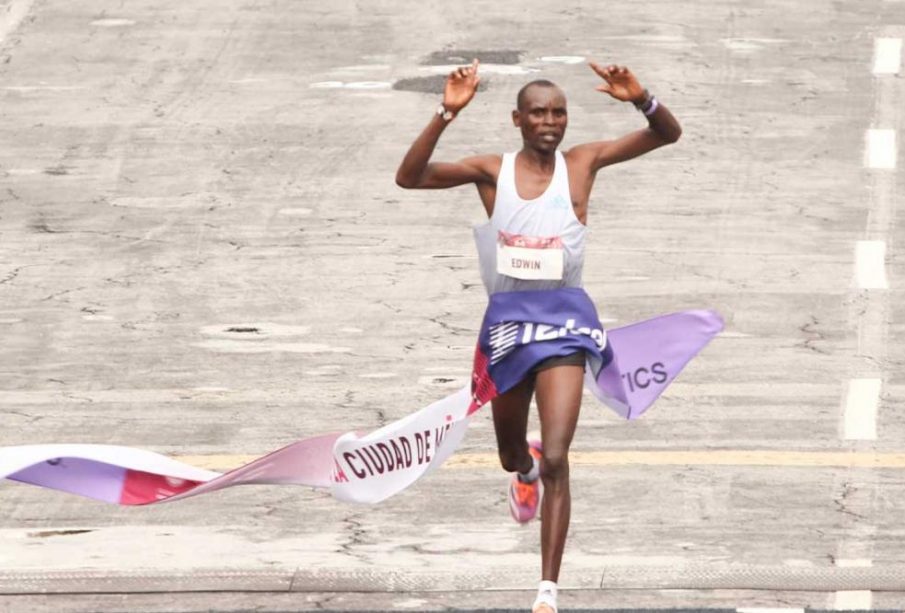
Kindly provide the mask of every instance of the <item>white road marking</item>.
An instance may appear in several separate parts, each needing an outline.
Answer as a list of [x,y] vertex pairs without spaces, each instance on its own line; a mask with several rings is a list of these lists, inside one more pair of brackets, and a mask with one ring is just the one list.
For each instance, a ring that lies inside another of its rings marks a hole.
[[373,379],[383,379],[394,378],[398,377],[398,374],[389,372],[379,373],[367,373],[359,375],[360,378]]
[[896,135],[896,131],[892,129],[869,129],[866,133],[865,165],[869,168],[876,169],[895,169],[897,160]]
[[23,320],[16,318],[0,318],[0,324],[12,324],[21,322]]
[[[517,65],[499,64],[480,64],[479,73],[490,74],[517,75],[524,75],[539,72],[539,69],[525,67]],[[437,65],[421,67],[422,71],[440,74],[447,74],[459,68],[461,65]]]
[[805,608],[762,608],[752,607],[750,608],[738,608],[737,613],[805,613]]
[[872,72],[876,75],[891,74],[898,74],[901,66],[902,38],[875,38],[874,57]]
[[91,21],[91,25],[101,27],[119,27],[135,25],[135,21],[130,19],[116,18],[106,18],[102,19]]
[[54,85],[41,84],[37,85],[6,86],[2,87],[3,90],[20,92],[39,91],[64,91],[83,90],[87,88],[84,86],[64,86]]
[[392,83],[384,81],[360,81],[358,82],[350,82],[344,84],[344,88],[353,89],[387,89],[391,87]]
[[306,217],[310,215],[314,210],[307,208],[283,208],[278,211],[278,214],[291,217]]
[[834,609],[846,611],[861,610],[872,610],[872,592],[868,590],[859,590],[857,591],[840,591],[835,593],[834,604]]
[[853,559],[840,558],[835,560],[835,566],[842,568],[869,568],[873,566],[872,560],[859,558]]
[[105,315],[91,314],[86,315],[82,315],[82,319],[86,321],[110,321],[114,320],[114,316]]
[[340,71],[365,71],[390,70],[390,64],[365,64],[363,65],[355,65],[345,66],[339,67],[333,70]]
[[689,41],[685,37],[672,35],[642,34],[636,35],[605,35],[595,37],[601,40],[622,40],[635,42],[656,43],[685,43]]
[[810,560],[804,559],[787,559],[783,561],[783,565],[786,566],[798,568],[814,568],[814,562]]
[[[872,592],[869,590],[847,590],[845,591],[837,591],[834,596],[834,610],[870,610],[872,607]],[[871,559],[837,559],[835,563],[837,567],[846,568],[864,568],[873,566]]]
[[735,331],[725,330],[717,334],[718,337],[725,338],[750,338],[751,335]]
[[571,64],[576,64],[581,63],[585,61],[585,57],[581,56],[543,56],[538,59],[542,62],[552,63]]
[[207,207],[217,200],[218,194],[206,192],[197,192],[189,194],[177,196],[120,197],[110,199],[111,206],[147,209],[181,209],[194,206],[198,207],[202,206]]
[[760,50],[767,44],[773,44],[787,42],[785,39],[761,38],[729,38],[719,40],[730,51],[742,53],[748,53]]
[[195,347],[221,353],[241,353],[254,354],[284,352],[289,353],[350,353],[352,348],[344,347],[336,347],[324,344],[314,343],[284,343],[262,342],[252,342],[240,340],[211,340],[192,344]]
[[845,440],[875,440],[877,436],[876,422],[882,381],[878,378],[860,378],[850,380],[845,402],[843,435]]
[[7,175],[14,176],[20,176],[35,175],[43,173],[43,169],[33,168],[14,168],[6,170]]
[[428,604],[427,600],[416,598],[407,598],[407,599],[399,601],[393,603],[393,607],[396,608],[408,609],[419,608],[417,609],[424,608]]
[[862,289],[887,289],[888,285],[885,268],[886,245],[885,241],[873,240],[875,241],[857,241],[855,253],[856,273],[856,285]]
[[324,81],[309,84],[309,88],[344,89],[369,90],[384,89],[388,89],[393,86],[391,82],[383,81],[359,81],[355,82],[329,81]]

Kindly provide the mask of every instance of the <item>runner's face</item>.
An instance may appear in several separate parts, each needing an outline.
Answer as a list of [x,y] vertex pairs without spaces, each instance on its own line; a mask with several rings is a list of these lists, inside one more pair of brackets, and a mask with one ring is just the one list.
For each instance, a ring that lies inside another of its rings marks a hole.
[[535,86],[528,89],[525,93],[525,101],[522,108],[513,112],[513,123],[520,128],[525,145],[542,152],[554,152],[563,139],[567,123],[567,116],[566,99],[564,94],[558,87],[547,87]]

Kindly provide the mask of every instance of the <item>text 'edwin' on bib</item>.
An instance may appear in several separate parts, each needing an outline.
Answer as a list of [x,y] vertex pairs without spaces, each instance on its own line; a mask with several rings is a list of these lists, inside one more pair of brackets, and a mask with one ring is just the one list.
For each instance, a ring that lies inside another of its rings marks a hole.
[[508,233],[501,230],[498,232],[497,249],[497,272],[510,277],[526,280],[560,280],[563,276],[563,245],[560,237],[535,237]]

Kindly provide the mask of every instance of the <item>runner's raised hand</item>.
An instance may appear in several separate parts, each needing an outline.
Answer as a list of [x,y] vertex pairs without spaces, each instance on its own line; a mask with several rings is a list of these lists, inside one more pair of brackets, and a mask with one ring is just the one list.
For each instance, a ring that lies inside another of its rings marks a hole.
[[475,58],[470,66],[461,67],[449,74],[446,81],[444,92],[443,104],[446,109],[454,113],[458,112],[468,104],[473,97],[480,81],[478,74],[479,61]]
[[624,66],[610,65],[603,67],[594,62],[588,62],[591,69],[605,81],[594,89],[608,94],[615,99],[622,101],[641,102],[645,96],[645,91],[631,71]]

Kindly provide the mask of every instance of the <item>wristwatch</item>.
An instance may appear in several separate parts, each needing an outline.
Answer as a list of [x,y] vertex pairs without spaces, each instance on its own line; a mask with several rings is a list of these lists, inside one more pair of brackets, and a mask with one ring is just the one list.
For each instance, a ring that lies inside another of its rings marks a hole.
[[452,120],[456,115],[454,112],[447,110],[443,104],[441,103],[436,110],[436,114],[444,120],[448,122]]

